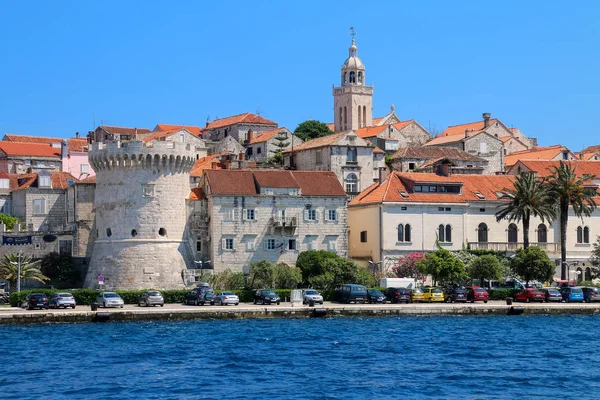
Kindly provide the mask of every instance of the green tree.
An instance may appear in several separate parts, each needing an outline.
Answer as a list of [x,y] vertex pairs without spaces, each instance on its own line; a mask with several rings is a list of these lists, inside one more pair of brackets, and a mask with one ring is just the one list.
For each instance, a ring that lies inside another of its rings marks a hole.
[[545,252],[540,247],[532,246],[527,249],[518,249],[515,256],[512,261],[512,268],[515,273],[528,283],[530,280],[537,280],[543,282],[551,281],[554,275],[555,267]]
[[438,284],[451,283],[465,277],[465,270],[463,262],[446,249],[439,249],[427,254],[423,260],[419,261],[418,266],[421,272],[426,275],[431,275],[433,280],[434,286]]
[[280,263],[275,265],[275,277],[274,275],[275,287],[278,289],[295,289],[302,281],[302,273],[300,268],[295,267],[291,267],[284,263]]
[[600,236],[598,236],[596,241],[593,245],[593,250],[590,259],[592,266],[591,271],[592,269],[592,279],[594,279],[600,276]]
[[326,124],[316,120],[308,120],[303,122],[298,125],[294,132],[295,135],[304,141],[306,141],[320,137],[322,137],[333,133]]
[[40,269],[43,274],[50,278],[52,284],[59,288],[73,288],[81,285],[81,276],[71,255],[67,254],[60,254],[56,252],[52,252],[45,255],[41,261],[40,265]]
[[261,260],[250,264],[250,289],[263,288],[270,288],[274,287],[275,279],[275,265],[265,260]]
[[20,224],[20,220],[17,218],[10,215],[4,214],[0,214],[0,224],[4,224],[6,226],[7,230],[12,230],[14,229],[14,225],[18,223]]
[[44,283],[50,279],[40,271],[40,260],[32,261],[31,257],[27,256],[21,255],[19,261],[19,255],[12,253],[4,255],[4,258],[0,264],[0,279],[4,279],[9,282],[11,289],[16,287],[18,272],[18,264],[20,260],[20,274],[21,282],[28,280],[35,280]]
[[473,279],[479,279],[481,285],[483,286],[484,280],[499,280],[502,276],[502,271],[500,262],[494,255],[483,255],[478,257],[477,257],[470,262],[467,269],[468,275]]
[[529,230],[531,217],[539,217],[542,222],[551,221],[555,218],[556,214],[548,188],[543,181],[537,178],[531,173],[523,173],[518,175],[513,184],[513,188],[504,188],[502,191],[502,199],[507,199],[510,201],[498,207],[500,209],[496,214],[496,218],[498,222],[507,217],[511,221],[522,222],[523,228],[523,246],[526,250],[529,246]]
[[211,275],[207,280],[215,290],[240,290],[246,288],[246,278],[243,272],[234,272],[229,269],[223,271],[216,274]]
[[579,218],[585,216],[589,217],[597,206],[594,200],[596,189],[587,188],[585,183],[595,178],[593,175],[586,174],[581,177],[577,176],[575,168],[561,161],[559,167],[551,167],[552,174],[546,178],[546,182],[549,186],[550,196],[558,206],[560,217],[561,266],[561,279],[567,279],[566,244],[568,219],[569,215],[569,207],[572,207],[574,215]]
[[266,159],[264,163],[271,165],[279,165],[283,164],[283,151],[288,147],[290,143],[288,140],[288,133],[285,131],[280,131],[277,135],[273,137],[274,140],[273,145],[275,148],[275,150],[270,150],[274,155]]
[[341,257],[331,252],[321,250],[319,251],[308,251],[300,253],[296,265],[302,272],[302,281],[304,285],[320,289],[332,290],[337,286],[344,283],[355,283],[367,286],[375,286],[375,277],[368,271],[350,260]]

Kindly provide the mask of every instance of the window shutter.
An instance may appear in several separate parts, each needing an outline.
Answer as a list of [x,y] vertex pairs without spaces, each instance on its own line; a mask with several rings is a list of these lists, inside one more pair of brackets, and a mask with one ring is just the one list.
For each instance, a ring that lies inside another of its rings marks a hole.
[[222,240],[222,250],[226,250],[226,240],[224,237]]
[[254,220],[257,220],[258,218],[257,213],[257,209],[255,208],[253,212],[254,216]]
[[304,220],[307,221],[308,219],[308,211],[309,213],[308,209],[305,209],[304,212]]
[[238,221],[239,219],[239,210],[236,208],[235,207],[232,211],[232,220],[234,221]]
[[265,251],[266,250],[268,249],[268,239],[265,239],[263,243],[263,247]]
[[324,220],[326,221],[330,221],[329,214],[329,210],[325,210],[324,215]]
[[315,212],[315,221],[319,221],[320,217],[320,212],[316,211]]
[[247,209],[243,209],[242,212],[242,214],[243,218],[242,218],[244,221],[248,219],[247,218],[248,210]]

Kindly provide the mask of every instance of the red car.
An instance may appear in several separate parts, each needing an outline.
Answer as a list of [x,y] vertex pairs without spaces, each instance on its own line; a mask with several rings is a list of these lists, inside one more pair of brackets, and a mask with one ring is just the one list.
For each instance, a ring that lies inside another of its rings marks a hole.
[[528,303],[532,301],[536,301],[543,302],[545,301],[545,294],[536,288],[525,288],[519,292],[514,295],[515,301],[523,301]]
[[475,286],[471,287],[468,287],[466,297],[468,302],[474,303],[476,301],[482,301],[487,304],[489,297],[489,295],[486,289],[481,287]]

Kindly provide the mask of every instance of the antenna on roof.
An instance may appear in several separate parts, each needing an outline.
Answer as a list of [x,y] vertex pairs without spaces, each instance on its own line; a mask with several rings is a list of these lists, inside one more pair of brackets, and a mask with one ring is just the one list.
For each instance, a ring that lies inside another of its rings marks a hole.
[[351,26],[350,29],[350,37],[351,35],[353,42],[357,34],[355,30],[354,31],[354,27]]
[[256,115],[261,116],[262,111],[260,107],[261,106],[259,106],[256,111]]

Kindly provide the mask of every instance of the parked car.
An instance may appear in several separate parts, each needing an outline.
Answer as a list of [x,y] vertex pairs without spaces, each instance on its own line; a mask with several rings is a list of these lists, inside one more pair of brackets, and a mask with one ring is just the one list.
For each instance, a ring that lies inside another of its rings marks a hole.
[[387,299],[385,295],[379,290],[375,289],[369,289],[367,292],[367,299],[368,303],[378,303],[385,304]]
[[385,296],[390,299],[390,303],[398,303],[403,302],[407,304],[412,302],[411,292],[410,289],[402,288],[395,288],[387,288],[385,292]]
[[206,282],[200,282],[199,284],[198,282],[197,288],[210,289],[210,284]]
[[215,302],[214,298],[215,296],[214,291],[205,287],[197,287],[190,292],[185,295],[184,303],[187,305],[203,305],[207,303],[214,306]]
[[520,291],[514,295],[515,301],[522,301],[528,303],[532,301],[545,302],[545,294],[536,288],[525,288]]
[[162,308],[164,305],[164,299],[162,295],[159,291],[152,290],[148,290],[142,293],[138,299],[138,305],[141,306],[143,305],[147,307],[152,305],[153,306],[160,305]]
[[117,293],[113,292],[104,292],[99,294],[96,298],[96,302],[102,307],[117,307],[124,308],[124,301]]
[[414,302],[423,302],[424,300],[424,295],[422,289],[418,288],[414,288],[412,289],[411,290],[411,301]]
[[45,294],[39,293],[31,293],[26,296],[25,302],[25,306],[28,310],[32,310],[37,308],[42,309],[49,309],[49,302],[48,298]]
[[465,302],[466,304],[467,299],[466,294],[466,290],[462,288],[458,287],[449,287],[444,289],[444,299],[445,301],[450,303],[459,302]]
[[279,305],[281,300],[279,296],[272,290],[268,289],[260,289],[255,292],[254,301],[254,305],[259,303],[263,304],[271,304],[275,303]]
[[467,302],[469,302],[473,303],[476,301],[482,301],[487,304],[489,298],[489,294],[487,290],[484,288],[477,286],[467,287],[466,297],[467,295]]
[[335,292],[335,297],[338,302],[343,303],[350,303],[352,302],[364,304],[367,300],[367,290],[365,286],[356,284],[345,284],[338,286]]
[[567,287],[563,287],[560,289],[562,296],[563,301],[568,302],[582,302],[584,301],[584,297],[582,289],[578,287],[573,287],[569,286]]
[[311,300],[315,303],[318,303],[322,305],[324,301],[323,296],[317,291],[313,289],[305,289],[302,291],[303,299],[303,304],[308,304]]
[[229,304],[239,305],[239,297],[233,293],[228,291],[222,291],[224,292],[219,292],[214,298],[214,302],[217,304],[221,305],[221,306]]
[[437,287],[425,287],[421,290],[423,290],[423,301],[432,302],[443,302],[444,300],[444,294],[442,289]]
[[76,306],[76,302],[72,294],[64,292],[62,293],[57,293],[51,296],[49,300],[49,307],[57,309],[61,307],[65,308],[69,307],[75,310]]
[[545,302],[561,302],[562,300],[562,295],[559,290],[555,288],[550,287],[548,288],[542,288],[540,291],[544,294]]
[[591,302],[600,301],[600,288],[592,287],[583,287],[582,290],[584,297],[584,301],[589,303]]

